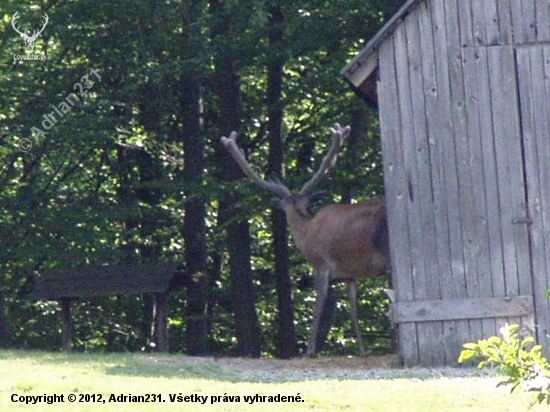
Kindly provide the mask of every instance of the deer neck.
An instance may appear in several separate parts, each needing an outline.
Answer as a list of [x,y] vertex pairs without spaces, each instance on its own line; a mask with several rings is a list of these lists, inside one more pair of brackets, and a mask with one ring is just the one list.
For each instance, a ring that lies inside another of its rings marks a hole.
[[296,205],[290,205],[285,209],[287,220],[289,226],[295,242],[299,249],[304,253],[304,249],[308,232],[309,224],[311,220],[311,216],[306,212],[302,210]]

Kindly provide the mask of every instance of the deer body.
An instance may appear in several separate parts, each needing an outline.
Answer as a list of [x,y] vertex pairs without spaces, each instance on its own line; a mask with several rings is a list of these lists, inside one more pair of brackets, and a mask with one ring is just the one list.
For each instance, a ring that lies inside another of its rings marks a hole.
[[386,272],[389,262],[387,222],[385,215],[385,204],[383,200],[368,200],[355,204],[333,204],[323,207],[313,216],[304,217],[293,205],[285,208],[288,223],[296,245],[317,271],[327,269],[331,271],[331,280],[344,280],[361,278]]
[[317,295],[314,312],[314,324],[306,353],[307,357],[315,354],[318,332],[331,281],[345,281],[348,285],[348,291],[351,304],[351,314],[362,357],[366,354],[361,338],[361,333],[358,320],[357,295],[357,280],[370,276],[387,274],[389,270],[389,251],[386,213],[384,200],[369,200],[354,204],[333,204],[323,207],[313,216],[309,215],[308,208],[312,195],[312,189],[324,176],[333,164],[345,137],[350,131],[349,127],[343,128],[336,124],[331,130],[333,144],[315,176],[305,184],[298,195],[292,195],[288,188],[278,181],[266,181],[258,177],[253,171],[236,144],[236,135],[234,131],[229,138],[222,137],[222,142],[247,175],[262,187],[279,195],[279,205],[284,211],[296,245],[314,268],[315,286]]

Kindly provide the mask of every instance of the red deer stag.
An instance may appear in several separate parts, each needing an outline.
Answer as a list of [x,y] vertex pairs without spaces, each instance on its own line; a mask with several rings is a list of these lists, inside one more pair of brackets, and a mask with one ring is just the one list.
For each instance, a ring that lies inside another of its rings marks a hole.
[[314,268],[315,284],[317,295],[314,312],[313,330],[307,347],[306,356],[313,356],[316,352],[317,337],[323,310],[328,294],[330,281],[347,281],[353,325],[359,343],[361,356],[366,356],[358,320],[357,293],[357,282],[360,278],[386,274],[389,270],[389,251],[386,213],[384,200],[368,200],[355,204],[333,204],[323,207],[312,217],[308,211],[313,194],[313,189],[323,178],[334,164],[345,138],[350,132],[350,126],[343,128],[336,124],[330,130],[332,137],[332,145],[314,176],[305,184],[297,195],[293,195],[285,185],[277,180],[265,181],[253,171],[236,142],[237,134],[233,131],[229,138],[222,136],[221,141],[246,175],[261,187],[277,194],[280,198],[278,203],[285,212],[295,243]]

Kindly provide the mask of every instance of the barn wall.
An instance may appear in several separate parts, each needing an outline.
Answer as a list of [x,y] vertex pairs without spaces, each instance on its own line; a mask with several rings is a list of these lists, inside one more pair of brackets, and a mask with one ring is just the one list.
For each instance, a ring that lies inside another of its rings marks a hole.
[[[482,37],[478,29],[491,14],[496,1],[476,1],[449,0],[420,2],[379,48],[380,77],[378,87],[394,285],[398,305],[417,315],[416,322],[404,316],[399,321],[400,344],[405,363],[431,365],[456,363],[462,344],[498,333],[498,329],[506,322],[532,322],[532,291],[529,256],[529,240],[526,225],[512,225],[513,218],[527,214],[522,152],[520,121],[513,48],[508,46],[484,47],[497,38],[505,44],[510,41],[512,31],[518,39],[530,39],[528,28],[516,33],[500,22],[497,31],[486,28]],[[510,9],[511,20],[517,11],[510,1],[498,0],[501,15]],[[548,27],[547,8],[534,14]],[[476,302],[483,302],[496,309],[479,313]],[[445,308],[453,314],[441,316],[442,302],[455,302]],[[548,30],[539,30],[536,35],[543,36]],[[523,10],[528,8],[528,1],[522,1]]]
[[550,305],[549,300],[546,296],[546,291],[550,289],[550,232],[548,228],[550,224],[550,208],[547,203],[550,198],[550,140],[550,107],[548,103],[550,99],[550,45],[546,44],[517,48],[517,69],[520,92],[522,127],[522,131],[524,138],[524,147],[530,215],[532,219],[531,234],[532,265],[538,334],[538,341],[546,350],[546,355],[550,356]]
[[[486,46],[520,44],[532,43],[550,40],[550,13],[549,2],[545,0],[461,0],[457,2],[460,12],[460,26],[461,44],[468,47],[477,46]],[[457,0],[445,0],[447,4],[453,3]]]

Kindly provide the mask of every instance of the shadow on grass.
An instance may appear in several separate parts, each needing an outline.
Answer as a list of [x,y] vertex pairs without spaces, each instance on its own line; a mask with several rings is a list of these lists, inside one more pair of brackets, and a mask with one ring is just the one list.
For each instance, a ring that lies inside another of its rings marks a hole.
[[82,368],[100,371],[106,375],[119,376],[148,377],[183,379],[200,379],[233,382],[253,381],[258,382],[259,380],[242,379],[239,372],[224,369],[214,363],[213,358],[194,358],[176,354],[120,353],[79,353],[51,352],[36,350],[0,350],[0,361],[28,363],[32,365],[54,365],[71,368]]
[[129,360],[118,364],[104,368],[104,372],[109,375],[120,376],[155,377],[182,379],[200,379],[233,382],[242,382],[243,380],[238,373],[233,373],[222,368],[214,364],[208,363],[193,365],[188,364],[185,357],[176,355],[167,356],[143,355],[138,355],[134,361]]

